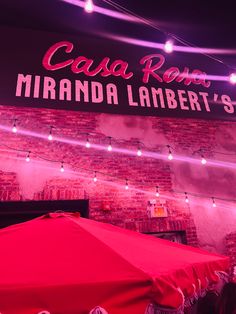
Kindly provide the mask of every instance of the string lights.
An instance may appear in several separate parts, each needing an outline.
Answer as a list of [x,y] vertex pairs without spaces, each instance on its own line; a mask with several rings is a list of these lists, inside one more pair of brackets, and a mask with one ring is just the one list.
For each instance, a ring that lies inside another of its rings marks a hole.
[[[101,0],[105,3],[109,5],[117,10],[121,12],[128,17],[132,17],[135,22],[139,21],[139,22],[148,26],[164,34],[168,37],[168,39],[164,45],[164,52],[169,53],[173,52],[174,48],[173,40],[177,41],[179,43],[184,46],[192,48],[198,49],[198,53],[214,61],[224,65],[225,66],[230,69],[235,70],[232,66],[226,63],[221,59],[217,58],[214,55],[214,51],[212,55],[208,52],[204,52],[210,49],[205,49],[200,48],[186,40],[172,33],[170,33],[160,27],[155,23],[148,19],[143,17],[121,5],[111,0]],[[231,73],[233,74],[229,75],[229,80],[232,84],[236,84],[236,73]]]
[[207,161],[202,154],[201,159],[201,163],[202,165],[206,165]]
[[[1,143],[0,144],[2,146],[8,147],[7,148],[15,151],[24,152],[26,157],[25,159],[28,163],[31,159],[32,154],[37,157],[46,161],[50,162],[59,163],[60,161],[60,171],[63,172],[65,171],[64,166],[64,161],[61,161],[49,159],[43,157],[35,153],[30,150],[19,149],[13,148],[5,144]],[[209,198],[209,196],[190,193],[173,191],[173,192],[178,193],[184,194],[185,196],[185,202],[187,203],[189,202],[188,195],[191,195],[195,197],[200,197]],[[79,167],[75,167],[77,168],[88,171],[93,171],[94,175],[93,179],[95,183],[96,181],[97,183],[97,174],[98,172],[90,169],[86,169]],[[204,158],[205,160],[203,153],[206,149],[200,148],[199,150],[194,152],[193,154],[197,154],[196,153],[200,155],[202,159]],[[172,157],[171,161],[173,159],[172,150],[171,152],[172,147],[169,145],[165,145],[165,147],[167,147],[169,152],[168,159]],[[160,196],[159,191],[159,186],[156,186],[155,193],[154,191],[153,196],[159,197]],[[122,179],[108,174],[106,173],[99,172],[99,174],[100,173],[106,176],[110,176],[117,180],[122,180]],[[127,177],[125,180],[125,190],[129,189],[129,181]],[[211,197],[213,207],[216,207],[216,197]],[[224,199],[217,197],[217,199],[225,201],[234,202],[236,202],[236,200],[232,200]],[[215,152],[213,153],[228,155],[233,155],[235,156],[236,154],[228,154],[220,152]],[[109,137],[109,145],[111,145],[111,137]],[[22,130],[21,129],[20,133],[21,135],[21,131],[23,132],[22,134],[24,134],[24,130]],[[50,131],[51,131],[53,127],[50,127]],[[140,147],[141,143],[139,140],[139,145]],[[132,188],[132,190],[136,190],[138,189]],[[14,122],[15,122],[19,119],[15,119]],[[11,128],[9,128],[8,131],[11,131]],[[70,166],[74,167],[74,164]],[[96,145],[94,147],[96,150]],[[141,191],[144,192],[145,194],[145,191]],[[45,137],[40,137],[43,138]],[[58,138],[57,141],[59,140]],[[146,156],[146,151],[145,154]],[[140,191],[142,190],[137,190]]]
[[110,153],[112,151],[112,147],[111,140],[113,138],[109,137],[109,144],[107,148],[107,149]]
[[[174,46],[173,41],[169,38],[164,45],[164,49],[166,53],[170,53],[174,51]],[[94,9],[94,5],[92,0],[86,0],[84,8],[86,12],[91,13]],[[236,84],[236,73],[232,73],[229,77],[229,83]],[[189,46],[189,43],[179,38],[173,34],[171,34],[171,37],[185,45]],[[170,145],[167,145],[168,151],[168,160],[173,160],[173,157]],[[17,133],[17,119],[15,119],[13,124],[12,131],[13,133]],[[51,141],[54,139],[52,133],[53,127],[51,126],[49,131],[48,140]],[[133,12],[126,10],[126,14],[131,14],[139,18],[143,21],[145,21],[141,16],[140,18],[137,14],[133,14]],[[222,63],[226,65],[225,63],[217,59],[212,56],[202,53],[206,56],[214,60]],[[206,165],[207,161],[203,155],[201,155],[201,161],[202,165]],[[112,151],[111,137],[109,137],[109,144],[107,148],[108,151]],[[26,161],[29,162],[30,160],[31,151],[26,151],[27,155],[26,156]],[[142,156],[141,148],[139,143],[137,152],[137,156]],[[188,194],[192,194],[190,193],[184,192],[185,198],[185,202],[189,204]],[[86,148],[90,148],[90,144],[88,134],[87,136],[86,145],[85,143]],[[125,180],[125,189],[128,190],[129,188],[129,182],[127,178]],[[97,171],[94,171],[93,181],[97,183]],[[64,166],[64,160],[61,163],[60,171],[63,172],[65,171]],[[159,188],[157,185],[155,193],[156,197],[160,196],[159,192]],[[216,207],[215,197],[212,197],[212,207]],[[150,21],[146,20],[147,25],[154,27],[154,26]],[[104,1],[107,3],[112,5],[114,3],[111,1]],[[122,6],[115,7],[121,10]],[[49,161],[57,162],[53,160]],[[15,151],[16,149],[11,148]],[[24,151],[22,150],[17,150],[18,151]],[[158,28],[158,30],[163,31]],[[155,29],[157,29],[156,25]]]
[[92,13],[94,9],[93,1],[91,0],[86,0],[85,3],[85,4],[84,8],[87,13]]
[[173,155],[172,154],[170,145],[167,145],[168,151],[168,160],[171,160],[169,161],[173,160]]
[[185,192],[185,202],[188,203],[189,203],[189,200],[187,192]]
[[96,182],[97,182],[97,171],[95,171],[94,174],[93,181]]
[[229,77],[229,80],[231,84],[236,84],[236,73],[232,73]]
[[64,162],[62,160],[61,165],[60,171],[63,173],[65,171],[64,166]]
[[53,140],[52,132],[53,126],[50,126],[50,132],[49,130],[48,140],[51,141]]
[[213,196],[212,198],[212,205],[215,209],[216,205],[215,198]]
[[86,145],[85,143],[86,148],[90,148],[91,146],[90,142],[89,141],[89,134],[87,134]]
[[137,156],[141,157],[139,156],[142,156],[142,150],[141,152],[140,141],[138,145]]
[[30,160],[30,151],[29,151],[26,157],[26,162],[29,162]]
[[174,49],[174,46],[173,41],[169,40],[168,39],[164,45],[164,51],[167,53],[172,53]]
[[16,125],[17,119],[14,119],[13,128],[12,126],[12,131],[13,133],[17,133],[17,129]]

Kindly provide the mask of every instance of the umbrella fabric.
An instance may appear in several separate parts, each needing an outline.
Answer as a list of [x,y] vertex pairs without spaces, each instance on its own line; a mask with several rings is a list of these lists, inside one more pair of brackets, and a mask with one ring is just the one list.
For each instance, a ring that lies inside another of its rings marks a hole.
[[228,258],[197,249],[126,230],[110,225],[82,218],[77,214],[54,213],[20,224],[0,230],[0,248],[1,256],[0,279],[0,314],[36,314],[41,311],[46,310],[53,314],[88,314],[91,309],[101,306],[110,314],[143,314],[148,304],[152,302],[164,307],[177,308],[183,304],[184,298],[192,297],[196,292],[206,287],[209,282],[217,282],[218,278],[215,271],[225,271],[228,266]]

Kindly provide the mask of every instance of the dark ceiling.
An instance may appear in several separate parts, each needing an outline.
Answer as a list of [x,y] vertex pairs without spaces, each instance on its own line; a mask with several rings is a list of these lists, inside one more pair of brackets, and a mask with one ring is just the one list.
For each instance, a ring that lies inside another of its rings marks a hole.
[[[228,1],[213,1],[159,0],[115,0],[113,1],[129,9],[144,17],[155,20],[155,23],[168,32],[172,32],[190,42],[196,45],[204,47],[231,48],[236,48],[236,42],[234,10],[233,5]],[[10,25],[59,32],[76,34],[82,30],[90,32],[108,30],[111,32],[121,33],[131,35],[142,39],[159,40],[163,34],[158,33],[158,31],[144,25],[140,26],[117,20],[98,14],[86,14],[82,8],[66,3],[60,0],[0,0],[0,23]],[[221,57],[235,67],[236,63],[236,55],[226,59],[226,57]],[[96,5],[104,7],[109,7],[103,0],[93,0]]]

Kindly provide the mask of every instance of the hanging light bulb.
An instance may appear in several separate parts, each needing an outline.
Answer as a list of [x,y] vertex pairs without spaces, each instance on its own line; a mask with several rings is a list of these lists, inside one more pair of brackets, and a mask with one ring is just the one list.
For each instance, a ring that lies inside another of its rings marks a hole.
[[231,84],[236,84],[236,73],[232,73],[231,75],[230,73],[229,80]]
[[168,158],[170,161],[173,160],[173,157],[170,146],[168,144],[167,146],[169,151],[168,156]]
[[86,146],[85,144],[86,148],[90,148],[91,146],[91,145],[89,141],[88,135],[87,134]]
[[127,178],[126,180],[125,189],[128,190],[129,189],[128,180]]
[[159,191],[159,187],[157,185],[156,188],[156,197],[159,197],[160,195]]
[[15,119],[13,124],[12,131],[13,133],[17,133],[17,129],[16,124],[17,119]]
[[185,194],[185,202],[188,203],[189,203],[189,201],[188,196],[186,191]]
[[139,143],[137,152],[137,156],[142,156],[142,152],[140,147],[140,143]]
[[49,130],[48,140],[52,141],[53,140],[52,131],[53,127],[51,125],[50,128],[50,132]]
[[29,151],[26,157],[26,162],[29,162],[30,160],[30,151]]
[[107,148],[108,151],[112,151],[111,138],[110,136],[109,139],[109,144]]
[[96,174],[97,172],[95,170],[94,175],[93,181],[96,182],[97,182],[97,175]]
[[60,171],[63,173],[65,171],[64,166],[64,162],[62,160],[61,165]]
[[216,204],[215,199],[216,198],[212,197],[212,206],[215,207],[216,207]]
[[208,162],[207,161],[202,154],[201,159],[201,164],[204,165]]
[[94,9],[93,1],[91,0],[85,0],[85,4],[84,8],[87,13],[92,13]]
[[171,40],[167,40],[164,45],[164,51],[167,53],[172,53],[174,49],[174,46],[172,41]]

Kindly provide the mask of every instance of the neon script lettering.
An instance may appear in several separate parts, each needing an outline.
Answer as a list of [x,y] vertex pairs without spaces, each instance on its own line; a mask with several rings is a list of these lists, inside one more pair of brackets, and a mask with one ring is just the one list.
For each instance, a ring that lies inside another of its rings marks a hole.
[[79,56],[75,59],[68,59],[62,62],[56,63],[53,64],[52,59],[59,49],[64,48],[66,55],[72,52],[74,47],[72,43],[67,41],[63,41],[55,44],[48,49],[43,58],[42,65],[43,63],[44,68],[50,71],[55,71],[70,66],[72,72],[76,74],[81,73],[85,74],[87,76],[95,76],[99,74],[103,77],[114,76],[120,76],[124,79],[128,79],[132,77],[133,73],[128,71],[128,63],[122,60],[116,60],[111,62],[109,57],[105,57],[99,64],[99,65],[92,69],[91,68],[94,64],[94,60],[88,58],[84,56]]
[[[78,56],[76,59],[68,58],[61,62],[53,62],[52,60],[59,50],[64,50],[65,54],[69,54],[74,50],[74,46],[71,42],[65,41],[61,41],[51,46],[44,55],[42,63],[45,69],[51,71],[59,70],[70,66],[71,71],[76,74],[82,73],[89,77],[93,77],[99,74],[102,77],[107,77],[111,76],[120,77],[127,80],[134,76],[133,72],[128,72],[128,62],[120,60],[111,61],[109,57],[103,58],[98,65],[94,65],[95,61],[84,56]],[[170,83],[174,81],[178,83],[182,83],[187,86],[191,84],[200,85],[207,88],[211,86],[211,82],[207,80],[207,75],[205,72],[195,69],[192,71],[186,66],[182,71],[177,67],[171,67],[166,70],[162,69],[166,61],[164,56],[160,54],[152,54],[144,57],[140,60],[140,64],[143,65],[143,76],[142,81],[146,84],[150,82],[150,78],[154,79],[159,82]]]
[[[179,83],[183,82],[184,85],[189,86],[190,84],[201,85],[207,88],[210,87],[211,83],[210,81],[206,81],[207,75],[206,73],[196,69],[191,73],[189,67],[184,67],[184,70],[181,72],[178,67],[171,67],[164,71],[160,71],[162,67],[165,63],[165,57],[160,54],[152,54],[144,57],[140,60],[140,64],[144,65],[144,68],[141,70],[144,72],[143,79],[143,83],[149,83],[150,77],[152,77],[159,82],[171,83],[171,82],[175,81]],[[158,60],[155,63],[154,60]],[[160,73],[164,73],[161,76]],[[159,73],[156,72],[159,71]]]

